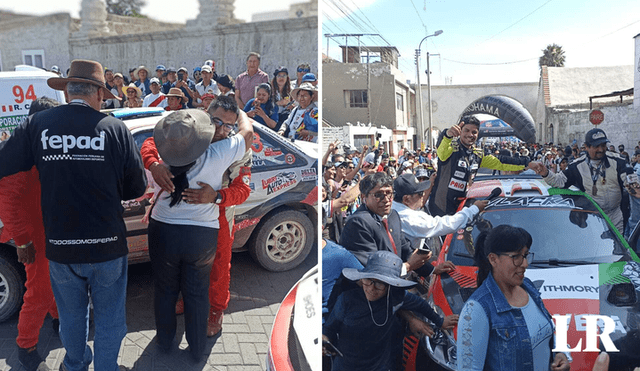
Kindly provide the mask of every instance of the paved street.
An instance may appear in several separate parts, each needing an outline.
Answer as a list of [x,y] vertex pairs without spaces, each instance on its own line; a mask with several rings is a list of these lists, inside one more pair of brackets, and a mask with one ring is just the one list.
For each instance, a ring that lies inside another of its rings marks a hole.
[[[224,317],[222,335],[215,344],[209,340],[210,355],[206,361],[196,364],[190,359],[184,334],[183,316],[178,316],[178,336],[183,339],[179,347],[168,354],[159,354],[155,344],[155,331],[153,311],[153,287],[150,263],[129,266],[129,276],[127,306],[127,318],[128,332],[120,350],[119,359],[120,364],[139,370],[264,370],[268,340],[274,317],[280,302],[294,283],[317,262],[317,248],[315,247],[305,262],[292,271],[280,273],[274,273],[266,271],[253,262],[248,253],[235,253],[232,261],[231,300]],[[16,343],[18,315],[0,324],[0,370],[23,370],[18,361]],[[65,353],[60,340],[51,327],[51,319],[47,318],[40,335],[39,350],[40,354],[47,357],[47,365],[53,370],[57,371]],[[91,331],[90,340],[94,337]]]

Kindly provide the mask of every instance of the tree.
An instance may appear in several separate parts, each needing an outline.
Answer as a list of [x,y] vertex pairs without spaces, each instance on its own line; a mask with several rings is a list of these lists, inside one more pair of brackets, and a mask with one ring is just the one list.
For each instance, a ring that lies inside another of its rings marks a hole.
[[124,16],[143,17],[140,13],[141,7],[146,5],[146,0],[106,0],[107,8],[108,13],[113,14]]
[[543,54],[539,59],[539,66],[560,67],[564,67],[565,58],[564,51],[561,46],[554,43],[554,44],[549,45],[544,49],[542,50]]

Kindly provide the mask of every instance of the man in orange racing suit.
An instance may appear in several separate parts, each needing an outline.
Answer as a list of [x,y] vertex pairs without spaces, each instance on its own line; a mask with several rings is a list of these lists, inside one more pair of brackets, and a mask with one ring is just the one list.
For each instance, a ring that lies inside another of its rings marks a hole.
[[[41,328],[48,312],[52,316],[54,329],[57,333],[59,324],[57,309],[50,281],[49,270],[49,262],[45,255],[46,240],[41,205],[41,189],[38,170],[33,166],[31,170],[14,174],[0,180],[0,218],[4,224],[4,228],[0,228],[0,243],[13,239],[17,247],[18,262],[25,264],[26,278],[26,291],[23,298],[23,304],[19,314],[17,343],[19,361],[27,371],[37,370],[44,361],[37,351],[37,345]],[[49,98],[43,97],[33,101],[28,115],[57,106],[58,102]]]
[[478,138],[480,123],[476,117],[468,115],[462,117],[460,122],[444,132],[437,149],[438,161],[438,171],[429,200],[429,208],[431,215],[436,216],[452,215],[456,213],[459,202],[458,198],[464,197],[469,186],[480,167],[505,171],[523,171],[528,164],[526,157],[519,157],[484,155],[482,148],[476,148],[474,144]]
[[[184,196],[197,200],[193,203],[216,203],[220,208],[218,240],[216,253],[210,275],[209,297],[210,305],[207,330],[208,337],[216,336],[221,334],[223,314],[228,305],[230,298],[229,287],[234,224],[235,206],[243,203],[249,196],[251,190],[249,186],[251,174],[251,150],[248,150],[242,159],[232,164],[223,175],[222,189],[215,191],[207,184],[199,182],[201,189],[188,189],[183,192]],[[152,136],[143,143],[141,150],[144,165],[152,174],[155,182],[166,192],[173,192],[172,176],[167,167],[160,163],[159,156]],[[212,142],[227,138],[232,132],[233,124],[223,123],[217,126]]]

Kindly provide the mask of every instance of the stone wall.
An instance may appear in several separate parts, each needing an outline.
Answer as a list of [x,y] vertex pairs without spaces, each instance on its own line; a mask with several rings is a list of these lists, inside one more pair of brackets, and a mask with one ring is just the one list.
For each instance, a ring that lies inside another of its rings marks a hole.
[[310,63],[313,73],[318,71],[317,17],[240,24],[214,27],[209,30],[198,30],[183,28],[160,32],[92,38],[72,38],[69,43],[71,59],[84,58],[99,60],[103,65],[123,73],[133,66],[144,65],[153,70],[157,64],[179,68],[184,65],[191,72],[194,67],[203,65],[206,59],[215,59],[217,73],[225,73],[235,77],[246,69],[245,61],[249,52],[256,51],[262,55],[260,68],[269,74],[271,79],[275,68],[281,65],[288,67],[291,79],[295,79],[295,68],[302,62]]
[[635,51],[634,66],[635,64],[634,73],[634,108],[636,112],[640,113],[640,34],[635,36],[634,41]]
[[[606,132],[608,138],[616,148],[620,144],[624,144],[628,152],[633,150],[640,139],[640,115],[634,108],[633,104],[626,104],[624,105],[603,107],[599,108],[604,114],[604,122],[597,126]],[[584,136],[586,132],[595,127],[589,121],[589,110],[557,110],[554,112],[549,112],[547,116],[554,128],[554,143],[570,144],[575,139],[580,146],[584,140]]]
[[135,34],[162,31],[166,31],[183,28],[185,24],[177,23],[168,23],[155,20],[149,18],[145,18],[122,16],[112,14],[108,14],[106,19],[107,25],[110,31],[118,35]]
[[13,70],[16,65],[22,64],[22,50],[44,50],[44,64],[47,69],[56,64],[64,71],[70,64],[70,56],[68,38],[71,31],[78,29],[78,22],[65,13],[60,13],[41,17],[18,17],[14,19],[4,18],[0,25],[0,53],[2,57],[2,65],[5,71]]

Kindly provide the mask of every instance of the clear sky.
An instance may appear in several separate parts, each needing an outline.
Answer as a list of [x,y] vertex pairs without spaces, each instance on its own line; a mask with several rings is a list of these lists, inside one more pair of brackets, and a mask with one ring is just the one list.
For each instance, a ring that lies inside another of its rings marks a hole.
[[[428,38],[422,45],[421,83],[426,85],[426,50],[439,56],[431,56],[432,84],[444,84],[449,77],[453,84],[516,82],[537,82],[539,77],[538,59],[547,45],[554,43],[561,45],[565,51],[565,67],[577,67],[634,65],[634,36],[640,34],[640,0],[531,0],[527,1],[497,0],[480,1],[476,0],[321,0],[323,34],[364,33],[379,33],[402,54],[399,67],[411,81],[416,81],[415,51],[423,37],[443,29],[442,35]],[[329,42],[329,56],[339,60],[338,40]],[[363,38],[366,45],[386,45],[381,39]],[[321,46],[323,53],[327,54],[327,39],[323,37]],[[356,43],[354,37],[349,43]]]
[[[141,13],[152,18],[163,21],[177,23],[186,23],[186,20],[195,19],[199,11],[199,0],[146,0],[146,5],[141,9]],[[9,10],[20,13],[40,15],[61,12],[68,12],[74,17],[79,18],[81,0],[59,0],[55,1],[47,0],[28,0],[24,1],[14,0],[3,0],[0,5],[0,9]],[[252,13],[256,13],[287,10],[290,4],[304,2],[304,0],[279,0],[275,1],[249,0],[236,0],[234,15],[239,19],[250,21]]]

